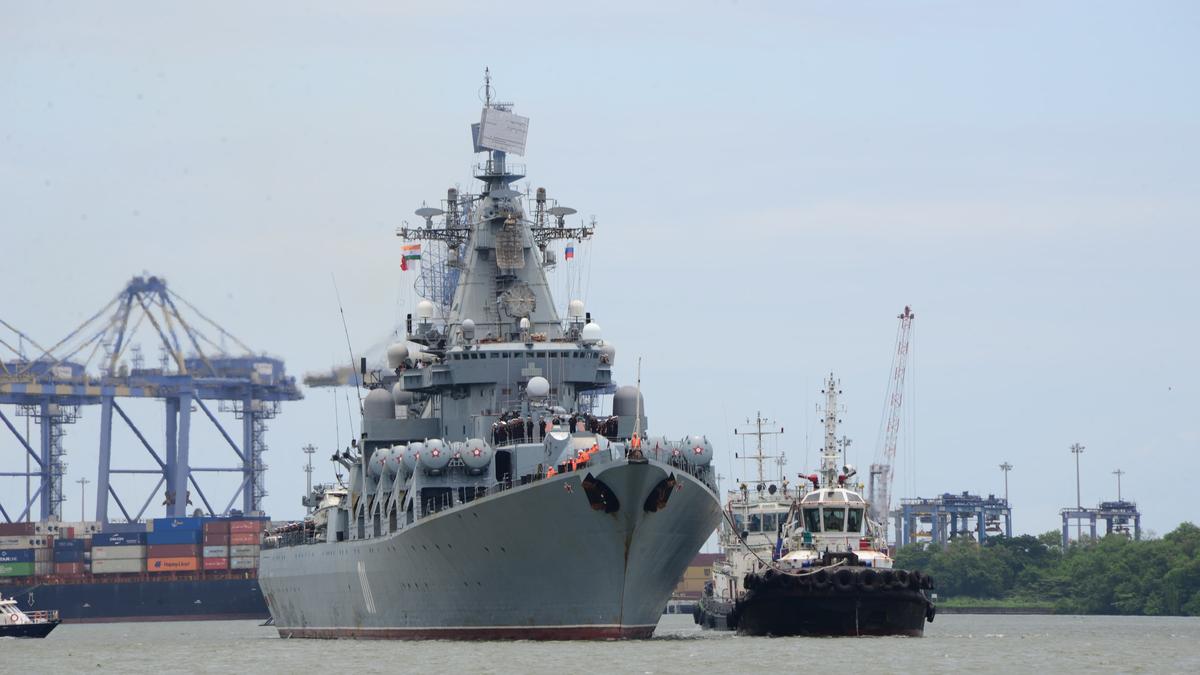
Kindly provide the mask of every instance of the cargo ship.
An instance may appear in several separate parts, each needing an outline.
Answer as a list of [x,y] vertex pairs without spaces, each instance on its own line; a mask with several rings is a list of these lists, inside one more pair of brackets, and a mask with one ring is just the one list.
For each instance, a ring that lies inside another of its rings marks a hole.
[[265,619],[269,614],[257,581],[261,536],[269,521],[259,518],[183,517],[153,519],[144,523],[54,522],[0,523],[0,594],[14,598],[27,610],[57,610],[63,623],[178,620]]

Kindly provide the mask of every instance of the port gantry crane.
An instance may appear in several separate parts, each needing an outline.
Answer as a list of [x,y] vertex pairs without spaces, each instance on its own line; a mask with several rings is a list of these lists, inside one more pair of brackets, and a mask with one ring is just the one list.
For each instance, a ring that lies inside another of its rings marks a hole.
[[870,466],[869,487],[871,517],[886,534],[890,514],[891,494],[897,445],[901,421],[901,414],[913,319],[916,315],[906,305],[900,315],[890,377],[885,399],[886,426],[882,429],[883,440],[877,451],[877,461]]
[[[0,419],[39,466],[24,473],[4,472],[0,476],[36,478],[40,485],[16,520],[25,519],[35,500],[40,499],[41,519],[61,518],[63,461],[61,425],[75,421],[79,405],[100,405],[99,465],[96,481],[96,520],[108,522],[110,497],[128,521],[140,520],[162,485],[166,516],[186,516],[193,488],[208,514],[230,513],[240,496],[242,513],[261,513],[265,487],[263,481],[266,421],[277,415],[279,402],[303,398],[293,378],[286,376],[283,360],[256,353],[169,288],[163,277],[135,276],[112,300],[54,345],[45,349],[0,320],[23,340],[20,348],[4,345],[16,357],[0,364],[0,404],[12,403],[41,424],[41,453],[35,451],[0,410]],[[190,441],[193,406],[208,418],[239,459],[238,467],[192,467]],[[164,453],[160,454],[117,401],[124,398],[163,399],[166,408]],[[114,412],[122,420],[157,465],[153,468],[111,468]],[[130,513],[110,480],[114,474],[158,474],[159,480],[138,511]],[[242,481],[224,509],[211,503],[194,475],[209,472],[241,473]],[[164,354],[157,367],[145,367],[141,346],[132,340],[145,325]],[[230,412],[243,424],[240,447],[205,401],[218,401],[217,412]],[[225,343],[232,342],[243,353],[231,356]],[[98,360],[99,375],[88,373],[88,365]],[[31,359],[26,353],[22,343],[28,342],[36,353]],[[217,341],[200,330],[216,330]],[[13,520],[1,505],[0,518]]]

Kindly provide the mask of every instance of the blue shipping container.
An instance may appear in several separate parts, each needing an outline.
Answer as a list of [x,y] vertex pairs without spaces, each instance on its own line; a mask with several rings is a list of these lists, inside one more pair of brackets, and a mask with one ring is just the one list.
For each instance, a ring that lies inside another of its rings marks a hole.
[[135,532],[127,533],[114,532],[110,533],[103,533],[92,535],[93,546],[134,546],[146,544],[146,533],[142,532]]
[[197,531],[202,530],[204,518],[198,518],[178,517],[180,518],[159,518],[153,519],[153,531],[158,532],[168,530],[193,530]]
[[84,540],[80,539],[55,539],[53,546],[55,551],[84,551]]
[[161,531],[157,530],[146,534],[146,543],[150,545],[167,544],[201,544],[203,532],[199,530],[169,530]]
[[6,549],[0,551],[0,563],[16,562],[15,563],[35,562],[35,549]]
[[59,563],[67,563],[84,562],[84,554],[82,550],[64,550],[56,549],[54,552],[54,562]]
[[103,526],[103,532],[108,533],[144,533],[146,530],[146,523],[135,522],[133,523],[105,523]]

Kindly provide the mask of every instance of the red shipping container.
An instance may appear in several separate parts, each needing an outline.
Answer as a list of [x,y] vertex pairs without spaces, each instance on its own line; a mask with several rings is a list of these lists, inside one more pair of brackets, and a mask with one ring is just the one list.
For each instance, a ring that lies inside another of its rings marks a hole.
[[243,521],[230,521],[229,530],[231,534],[238,533],[260,533],[264,528],[265,521],[249,520]]
[[35,524],[31,522],[19,522],[15,523],[0,523],[0,536],[10,536],[31,535],[35,534]]
[[54,563],[54,572],[58,575],[76,575],[84,573],[84,563],[80,562],[76,562],[72,563]]
[[203,570],[228,570],[229,562],[228,558],[203,558]]
[[159,544],[147,546],[147,558],[175,558],[198,557],[200,554],[200,546],[189,544]]
[[203,530],[206,536],[210,533],[219,534],[225,534],[229,533],[230,521],[226,520],[219,520],[217,521],[208,521],[203,524]]
[[258,532],[231,532],[230,536],[229,545],[233,546],[240,545],[251,545],[260,543],[260,536]]
[[168,572],[195,571],[199,569],[199,558],[170,557],[168,558],[147,558],[147,571],[152,573],[157,572]]
[[59,529],[59,537],[66,539],[74,539],[74,527],[65,527]]
[[230,537],[229,533],[213,533],[205,532],[203,536],[203,542],[204,546],[228,546]]

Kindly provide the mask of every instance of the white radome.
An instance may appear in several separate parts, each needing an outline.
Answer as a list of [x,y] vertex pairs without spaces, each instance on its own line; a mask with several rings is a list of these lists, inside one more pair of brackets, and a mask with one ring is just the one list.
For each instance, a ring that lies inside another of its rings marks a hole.
[[387,360],[389,368],[395,369],[399,368],[403,365],[404,361],[408,359],[409,353],[408,347],[403,343],[395,343],[387,346]]
[[594,322],[592,322],[585,325],[581,332],[581,340],[586,344],[593,344],[598,343],[601,339],[602,334],[600,326]]
[[531,397],[539,398],[549,395],[550,385],[546,378],[539,376],[535,376],[529,380],[526,389],[527,394]]
[[435,308],[434,304],[428,300],[421,300],[416,307],[417,316],[422,319],[430,319],[433,317]]
[[576,300],[571,300],[568,306],[568,317],[575,319],[580,319],[585,317],[585,306],[582,300],[574,299]]

